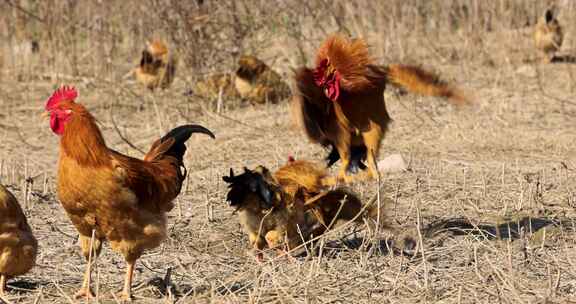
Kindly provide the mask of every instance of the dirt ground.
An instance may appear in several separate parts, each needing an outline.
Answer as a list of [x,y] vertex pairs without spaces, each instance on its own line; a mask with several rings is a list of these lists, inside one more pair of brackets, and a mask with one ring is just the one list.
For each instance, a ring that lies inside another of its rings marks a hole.
[[[401,154],[409,163],[409,171],[384,173],[381,188],[383,201],[391,201],[390,216],[402,232],[421,227],[421,250],[407,254],[388,250],[384,241],[364,237],[363,227],[343,227],[324,236],[320,253],[294,259],[272,258],[262,265],[246,254],[247,240],[232,209],[225,202],[226,188],[220,178],[231,168],[253,167],[262,164],[274,170],[289,157],[321,161],[325,151],[311,144],[290,123],[287,103],[234,109],[220,114],[205,110],[184,97],[185,83],[177,80],[172,90],[150,95],[130,80],[122,86],[92,79],[69,79],[61,81],[78,86],[81,101],[96,115],[109,146],[129,155],[142,156],[122,139],[120,135],[144,151],[162,133],[172,127],[191,122],[203,124],[217,135],[216,141],[197,134],[189,142],[185,161],[190,172],[174,211],[169,214],[169,237],[160,248],[146,253],[136,266],[135,302],[222,303],[264,302],[280,303],[345,302],[372,303],[494,303],[567,303],[576,300],[575,199],[574,114],[576,110],[570,78],[575,68],[568,64],[528,65],[498,70],[479,69],[460,74],[458,66],[437,67],[440,72],[474,93],[475,107],[459,110],[438,99],[386,93],[388,108],[395,122],[384,140],[381,159],[390,154]],[[67,303],[81,283],[84,262],[77,245],[77,234],[54,195],[59,141],[39,115],[45,100],[55,87],[51,81],[38,79],[28,82],[3,82],[1,88],[0,139],[1,181],[19,197],[41,246],[36,267],[28,274],[9,282],[9,300],[13,303]],[[115,303],[112,293],[120,290],[125,266],[122,257],[106,248],[98,259],[94,277],[101,303]],[[425,235],[429,224],[461,220],[474,224],[470,227],[458,227],[432,235]],[[351,186],[366,202],[377,192],[377,182],[366,182]],[[164,279],[170,268],[172,280],[167,292]]]

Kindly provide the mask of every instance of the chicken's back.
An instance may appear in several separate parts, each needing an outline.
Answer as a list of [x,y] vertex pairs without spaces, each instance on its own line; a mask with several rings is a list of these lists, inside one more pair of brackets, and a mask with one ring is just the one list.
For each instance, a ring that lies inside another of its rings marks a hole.
[[288,163],[279,169],[274,173],[274,177],[287,193],[293,197],[295,196],[297,192],[303,190],[308,194],[313,195],[321,191],[324,185],[327,175],[326,171],[317,164],[303,160],[297,160]]
[[197,95],[204,98],[215,99],[220,98],[220,95],[226,99],[230,99],[237,98],[238,94],[232,82],[232,75],[228,74],[214,74],[202,79],[195,83],[194,87],[193,92]]
[[23,274],[27,272],[34,266],[37,252],[37,241],[34,236],[22,210],[19,205],[16,199],[7,189],[0,185],[0,273],[14,276]]
[[235,74],[234,85],[239,95],[243,98],[249,99],[254,103],[264,103],[267,101],[274,103],[279,101],[284,98],[288,97],[290,92],[288,85],[283,81],[281,76],[256,57],[249,55],[244,55],[238,60],[239,67]]

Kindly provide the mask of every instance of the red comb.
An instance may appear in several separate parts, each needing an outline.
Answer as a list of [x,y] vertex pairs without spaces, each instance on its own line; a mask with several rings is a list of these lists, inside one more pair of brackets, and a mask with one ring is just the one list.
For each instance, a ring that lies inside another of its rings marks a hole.
[[290,155],[289,157],[288,155],[288,162],[294,162],[295,160],[295,158],[294,157]]
[[62,101],[67,100],[72,101],[76,99],[78,95],[78,94],[75,88],[73,87],[66,86],[62,86],[62,87],[56,90],[50,97],[47,101],[46,103],[45,110],[49,110],[55,107],[59,103]]

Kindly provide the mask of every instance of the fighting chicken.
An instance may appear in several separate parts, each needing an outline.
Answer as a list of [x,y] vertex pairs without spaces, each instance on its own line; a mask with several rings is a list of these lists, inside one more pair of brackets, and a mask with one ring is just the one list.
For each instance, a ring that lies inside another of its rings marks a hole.
[[563,41],[563,33],[562,28],[557,20],[554,7],[553,7],[546,10],[544,16],[540,17],[534,31],[534,39],[536,48],[541,52],[543,56],[542,58],[544,63],[548,63],[552,61],[556,52],[560,49]]
[[249,100],[253,104],[262,104],[266,102],[276,103],[289,96],[290,91],[288,85],[282,80],[281,76],[267,66],[264,62],[253,56],[247,55],[242,55],[238,62],[239,67],[236,72],[234,83],[236,89],[242,98]]
[[158,40],[155,40],[151,42],[147,41],[147,47],[142,51],[142,55],[139,66],[134,71],[137,81],[145,86],[152,91],[159,87],[165,89],[169,87],[174,80],[176,69],[176,59],[164,43]]
[[362,222],[365,216],[372,217],[376,215],[375,208],[368,206],[364,207],[356,195],[344,189],[327,190],[327,186],[334,184],[335,180],[328,177],[325,170],[312,163],[305,161],[292,161],[279,169],[272,175],[267,168],[260,166],[253,170],[245,169],[243,174],[235,176],[231,168],[229,176],[224,176],[223,180],[228,183],[229,191],[226,198],[230,206],[237,208],[241,224],[248,235],[251,247],[257,252],[256,256],[260,261],[262,257],[261,250],[266,247],[282,251],[289,251],[299,246],[302,242],[321,235],[341,220]]
[[34,236],[22,210],[16,199],[4,186],[0,185],[0,298],[4,296],[7,280],[15,276],[21,275],[26,273],[34,266],[37,253],[37,241]]
[[[78,95],[74,88],[64,87],[59,89],[47,100],[45,108],[50,117],[50,126],[53,132],[60,136],[60,152],[58,174],[58,195],[61,203],[80,235],[80,246],[86,259],[99,254],[102,244],[105,240],[109,241],[112,249],[122,254],[127,262],[127,269],[122,298],[127,300],[131,299],[131,285],[135,263],[145,250],[157,247],[166,238],[166,215],[174,206],[173,201],[180,192],[183,181],[186,175],[183,159],[186,149],[185,143],[193,133],[202,133],[214,138],[213,133],[204,127],[197,125],[186,125],[175,128],[156,141],[142,160],[123,155],[107,147],[95,119],[84,106],[75,102]],[[79,297],[93,297],[90,285],[91,263],[88,263],[81,289],[75,296]]]
[[388,128],[391,119],[386,109],[383,92],[388,83],[422,95],[443,97],[457,104],[464,104],[469,101],[459,90],[440,80],[437,76],[418,67],[405,65],[376,66],[370,57],[366,43],[361,39],[350,40],[340,35],[331,35],[321,46],[317,54],[315,69],[301,68],[295,73],[295,85],[292,103],[293,119],[305,132],[311,141],[333,149],[327,159],[329,166],[342,158],[342,165],[338,175],[341,180],[348,182],[354,179],[347,174],[367,167],[370,178],[375,178],[379,175],[376,164],[381,141]]

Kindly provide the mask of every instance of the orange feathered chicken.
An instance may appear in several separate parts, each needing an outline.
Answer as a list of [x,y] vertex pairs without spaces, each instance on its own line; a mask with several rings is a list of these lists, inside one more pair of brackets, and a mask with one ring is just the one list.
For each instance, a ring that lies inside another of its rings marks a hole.
[[27,222],[26,218],[15,197],[4,187],[0,184],[0,302],[2,302],[1,298],[4,294],[7,280],[12,277],[26,273],[34,266],[37,253],[37,241],[32,233],[31,229]]
[[[78,94],[74,88],[63,87],[55,92],[46,102],[46,109],[50,116],[50,126],[54,133],[60,136],[60,153],[58,175],[58,195],[61,203],[80,235],[80,243],[83,254],[87,259],[93,254],[99,254],[103,240],[109,240],[112,249],[122,254],[128,264],[122,298],[131,299],[131,284],[135,262],[145,250],[157,247],[166,237],[166,215],[174,206],[173,201],[180,192],[186,173],[182,160],[186,150],[185,143],[193,133],[204,133],[214,138],[213,133],[204,127],[197,125],[186,125],[175,128],[153,143],[152,147],[142,160],[123,155],[107,147],[94,118],[83,105],[74,102]],[[93,297],[90,287],[91,264],[88,263],[83,283],[77,297]]]
[[266,247],[282,251],[292,250],[311,238],[322,235],[340,221],[348,221],[353,220],[360,224],[368,219],[372,221],[378,213],[376,208],[369,206],[365,207],[354,193],[343,188],[329,190],[327,186],[334,184],[334,179],[328,177],[326,171],[315,164],[307,161],[291,161],[272,174],[266,167],[259,166],[253,170],[245,168],[244,173],[235,176],[231,168],[229,176],[224,176],[223,180],[228,183],[229,191],[226,198],[230,206],[237,208],[241,224],[248,235],[251,248],[255,250],[257,259],[261,261],[262,255],[261,250]]
[[405,65],[377,66],[369,56],[367,44],[361,39],[350,40],[338,34],[329,37],[321,46],[317,53],[315,69],[301,68],[295,73],[295,85],[292,103],[293,117],[305,132],[311,141],[333,149],[327,158],[328,167],[342,158],[342,165],[339,172],[339,178],[345,181],[353,180],[347,173],[366,168],[364,161],[366,161],[370,177],[376,178],[378,174],[376,163],[381,141],[388,128],[391,119],[386,109],[383,95],[386,84],[391,84],[422,95],[443,97],[457,104],[463,104],[468,102],[464,95],[454,88],[441,80],[435,75],[418,67]]
[[142,56],[138,67],[134,71],[137,81],[145,86],[152,91],[159,87],[165,89],[170,86],[174,79],[176,71],[176,58],[162,41],[155,40],[151,42],[147,42],[147,47],[142,52]]
[[536,46],[543,56],[542,59],[545,64],[553,61],[555,54],[561,47],[564,37],[562,28],[557,18],[557,8],[553,6],[546,10],[544,16],[540,17],[534,31],[534,41]]

